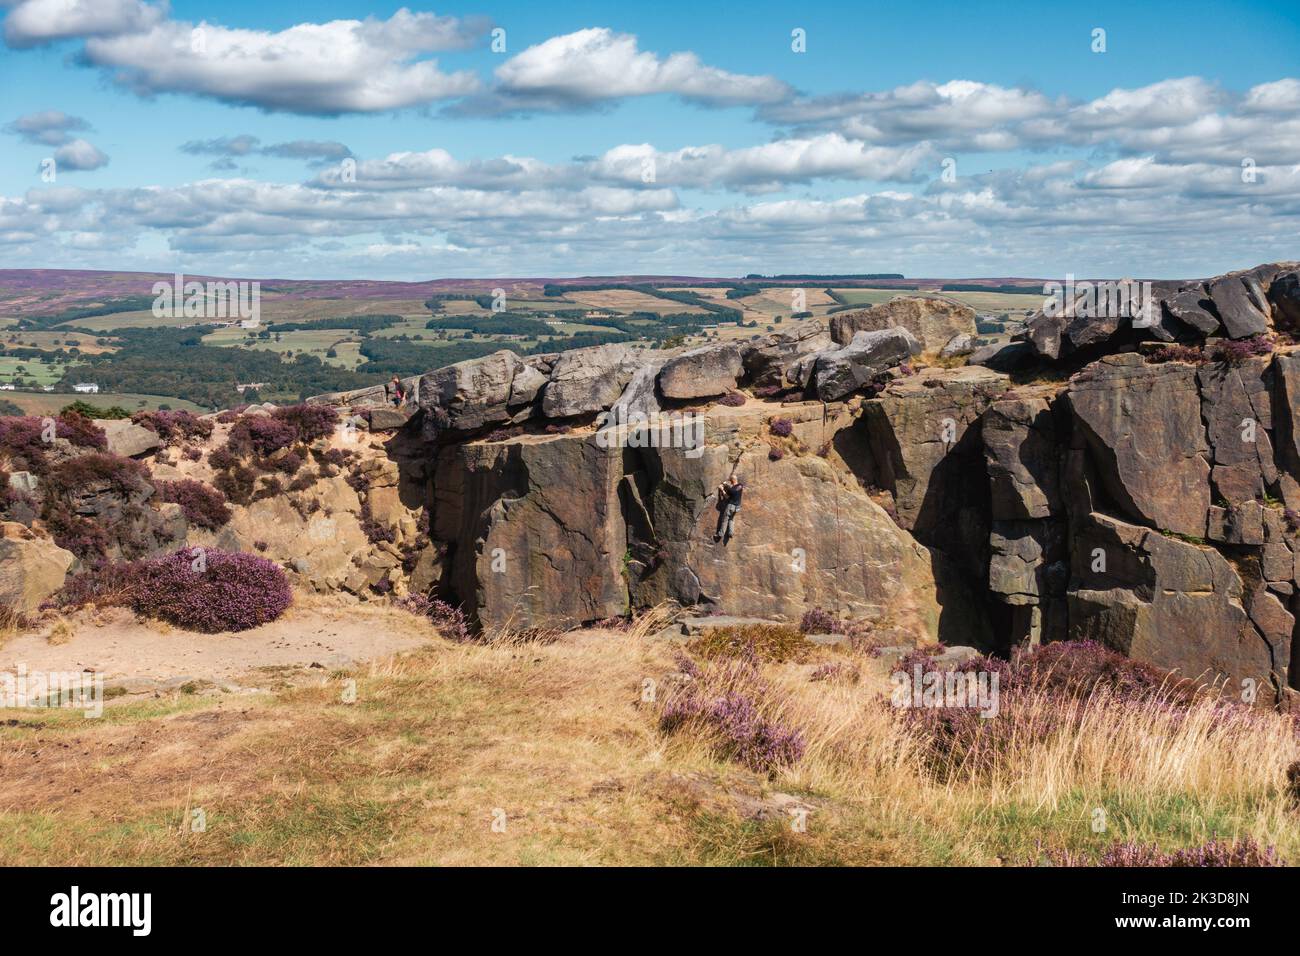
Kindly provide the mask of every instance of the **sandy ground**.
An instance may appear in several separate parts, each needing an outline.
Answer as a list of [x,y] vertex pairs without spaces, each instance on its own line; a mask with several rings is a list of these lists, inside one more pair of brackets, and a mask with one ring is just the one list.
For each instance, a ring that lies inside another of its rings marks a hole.
[[167,688],[188,681],[208,681],[231,688],[266,687],[295,670],[330,670],[354,663],[388,657],[437,639],[436,631],[424,621],[403,611],[377,605],[352,605],[304,596],[281,619],[264,626],[239,633],[199,634],[136,618],[123,609],[92,610],[67,617],[64,627],[52,622],[39,630],[16,635],[0,647],[0,671],[12,672],[22,664],[29,671],[91,671],[103,674],[107,685],[121,684],[133,692]]

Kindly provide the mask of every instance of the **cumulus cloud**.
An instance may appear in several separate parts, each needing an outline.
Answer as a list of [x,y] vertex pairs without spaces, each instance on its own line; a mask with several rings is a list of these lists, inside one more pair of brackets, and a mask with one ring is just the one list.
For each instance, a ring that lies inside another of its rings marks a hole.
[[754,105],[779,101],[791,95],[791,88],[776,77],[733,73],[705,64],[692,52],[676,52],[665,57],[639,49],[637,37],[603,28],[591,28],[553,37],[512,57],[494,71],[495,84],[489,93],[455,109],[469,113],[499,113],[541,110],[584,110],[620,99],[658,94],[671,94],[693,102],[711,106]]
[[6,126],[4,131],[20,136],[29,143],[50,146],[61,146],[71,141],[73,132],[88,130],[90,127],[86,120],[55,110],[47,110],[22,116]]
[[90,171],[98,169],[108,164],[109,157],[84,139],[75,139],[57,149],[53,155],[60,171]]
[[262,155],[280,158],[305,160],[312,165],[320,165],[341,160],[353,156],[351,151],[345,144],[335,141],[296,140],[263,146],[258,137],[246,133],[235,136],[187,141],[179,147],[181,151],[193,155],[209,155],[217,157],[210,165],[214,170],[229,171],[239,168],[235,160],[253,155]]
[[16,48],[31,47],[67,39],[141,32],[162,21],[165,15],[165,4],[152,4],[136,0],[19,0],[8,13],[4,23],[4,38],[8,46]]

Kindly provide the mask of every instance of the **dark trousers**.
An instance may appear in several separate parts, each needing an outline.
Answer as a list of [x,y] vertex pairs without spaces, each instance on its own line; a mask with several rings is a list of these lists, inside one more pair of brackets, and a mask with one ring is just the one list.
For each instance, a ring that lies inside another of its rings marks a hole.
[[736,515],[739,509],[739,505],[732,503],[728,503],[724,508],[720,515],[716,532],[716,536],[728,539],[733,536],[734,530],[734,523]]

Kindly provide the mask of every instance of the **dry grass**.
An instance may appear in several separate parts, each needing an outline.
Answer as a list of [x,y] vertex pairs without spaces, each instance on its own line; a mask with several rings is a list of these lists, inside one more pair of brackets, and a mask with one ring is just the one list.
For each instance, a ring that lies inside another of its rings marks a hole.
[[[1290,721],[1269,713],[1226,714],[1206,701],[1179,715],[1156,707],[1136,709],[1101,695],[1079,704],[1079,732],[1016,738],[992,769],[978,777],[932,766],[924,741],[887,705],[888,673],[869,658],[842,657],[865,674],[860,682],[811,681],[816,663],[764,663],[763,715],[803,732],[804,757],[768,779],[717,760],[708,740],[685,732],[665,737],[658,729],[659,706],[676,683],[678,644],[654,638],[675,612],[665,607],[627,629],[575,632],[543,642],[441,643],[409,655],[323,676],[316,684],[253,697],[186,694],[110,705],[100,721],[65,712],[24,710],[0,728],[0,864],[701,864],[991,864],[1032,859],[1039,844],[1092,854],[1120,837],[1178,847],[1249,835],[1291,861],[1300,859],[1297,819],[1286,794],[1284,771],[1300,752]],[[814,807],[801,834],[781,811],[756,817],[751,808],[781,791]],[[191,832],[194,809],[206,815],[205,831]],[[1024,701],[1026,708],[1061,706],[1044,698]],[[1105,813],[1106,832],[1092,829],[1098,807]]]

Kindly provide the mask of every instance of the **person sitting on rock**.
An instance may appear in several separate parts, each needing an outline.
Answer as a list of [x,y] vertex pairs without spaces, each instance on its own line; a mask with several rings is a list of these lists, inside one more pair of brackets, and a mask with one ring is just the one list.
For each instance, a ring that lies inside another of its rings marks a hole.
[[394,405],[400,407],[405,401],[405,390],[403,385],[398,376],[394,375],[391,384],[392,401]]
[[732,473],[718,488],[719,503],[723,505],[714,539],[715,543],[721,540],[725,543],[730,540],[734,532],[734,524],[736,513],[740,510],[744,488],[743,481],[736,475]]

